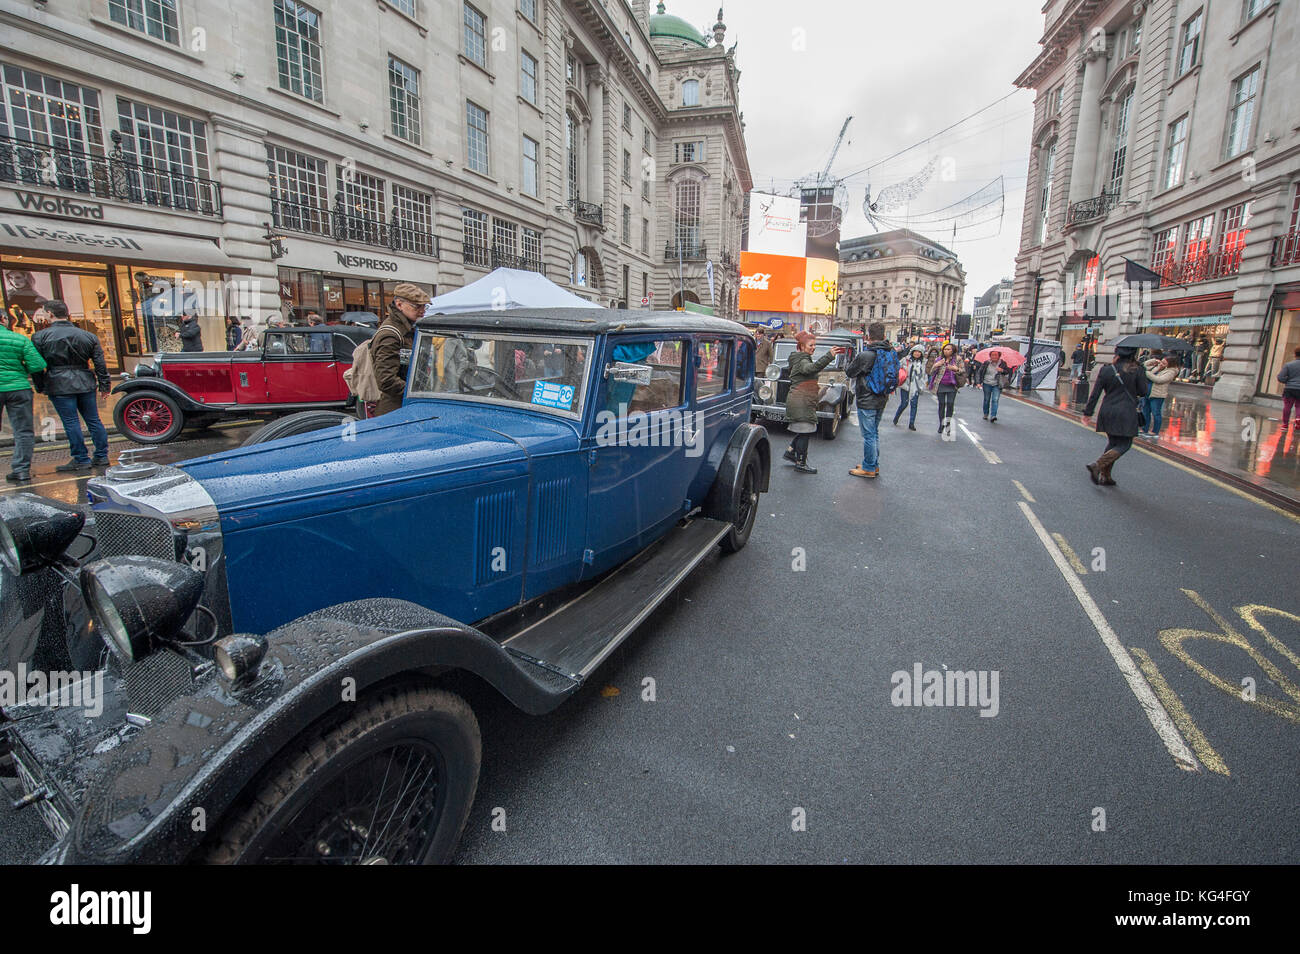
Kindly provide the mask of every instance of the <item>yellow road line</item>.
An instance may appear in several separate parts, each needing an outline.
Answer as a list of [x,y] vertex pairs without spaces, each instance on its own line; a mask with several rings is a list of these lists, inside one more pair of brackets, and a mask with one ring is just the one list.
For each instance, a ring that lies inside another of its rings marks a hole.
[[1063,553],[1073,570],[1080,575],[1087,575],[1087,569],[1068,543],[1062,534],[1053,532],[1051,536]]
[[1230,771],[1222,759],[1193,721],[1179,697],[1175,694],[1150,657],[1142,648],[1129,647],[1130,653],[1135,657],[1147,680],[1174,722],[1203,765],[1210,770],[1229,777]]
[[[1273,504],[1246,491],[1217,479],[1203,472],[1140,446],[1135,443],[1133,449],[1212,484],[1241,498],[1247,500],[1299,524],[1300,516]],[[1031,401],[1020,400],[1019,403],[1033,407],[1056,418],[1094,432],[1096,428],[1053,412],[1050,408]]]
[[1030,503],[1036,503],[1037,501],[1020,481],[1013,479],[1012,481],[1018,489],[1022,496]]

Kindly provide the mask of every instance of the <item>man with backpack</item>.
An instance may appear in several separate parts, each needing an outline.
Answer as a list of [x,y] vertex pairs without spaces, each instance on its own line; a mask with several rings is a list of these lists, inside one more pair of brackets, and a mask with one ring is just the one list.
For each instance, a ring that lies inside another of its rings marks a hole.
[[859,423],[863,438],[863,463],[849,471],[855,477],[874,478],[879,477],[879,455],[878,426],[890,395],[898,387],[899,367],[898,355],[885,339],[885,326],[876,321],[867,326],[868,343],[849,364],[846,374],[855,381],[855,395]]

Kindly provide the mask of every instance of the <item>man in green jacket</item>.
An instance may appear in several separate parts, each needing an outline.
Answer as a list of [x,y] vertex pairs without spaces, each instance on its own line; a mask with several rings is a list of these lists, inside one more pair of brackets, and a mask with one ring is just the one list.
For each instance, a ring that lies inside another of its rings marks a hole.
[[47,365],[28,337],[11,331],[0,324],[0,406],[7,411],[14,436],[14,448],[11,461],[11,470],[5,479],[12,483],[30,483],[30,469],[34,440],[33,413],[33,392],[29,376],[44,372]]

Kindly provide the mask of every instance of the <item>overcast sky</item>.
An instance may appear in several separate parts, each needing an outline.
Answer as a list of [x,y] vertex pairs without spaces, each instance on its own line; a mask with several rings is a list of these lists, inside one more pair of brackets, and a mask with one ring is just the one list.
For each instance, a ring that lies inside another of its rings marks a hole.
[[[893,4],[880,0],[737,0],[723,4],[728,46],[738,42],[737,63],[741,70],[740,99],[755,190],[785,192],[796,178],[822,171],[845,116],[854,116],[831,173],[848,177],[849,198],[842,238],[872,234],[861,209],[867,185],[877,197],[883,187],[916,177],[932,158],[940,160],[932,180],[909,206],[892,211],[885,231],[911,214],[913,227],[956,252],[968,276],[964,311],[971,311],[973,298],[1004,277],[1013,277],[1023,209],[1034,93],[1014,90],[1013,81],[1038,53],[1043,24],[1040,0],[917,0]],[[996,204],[964,216],[953,241],[952,207],[1000,176],[1005,176],[1006,208],[999,222]],[[707,32],[715,22],[720,0],[667,0],[667,10]],[[866,172],[866,167],[931,136],[1011,92],[1011,98],[932,141]]]

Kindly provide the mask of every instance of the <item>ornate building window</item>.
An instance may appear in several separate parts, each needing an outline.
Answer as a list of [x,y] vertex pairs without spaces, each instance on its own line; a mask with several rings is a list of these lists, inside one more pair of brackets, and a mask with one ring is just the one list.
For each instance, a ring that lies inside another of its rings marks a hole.
[[1040,207],[1037,238],[1039,244],[1046,242],[1049,231],[1054,170],[1057,142],[1054,137],[1043,151],[1040,178]]
[[682,83],[682,106],[686,107],[699,106],[699,81],[695,79],[688,79]]
[[1107,191],[1113,195],[1119,196],[1123,184],[1126,164],[1131,111],[1135,88],[1129,87],[1120,96],[1114,115],[1114,143],[1111,160],[1111,167]]
[[693,179],[684,179],[674,185],[674,240],[677,246],[676,254],[687,255],[699,253],[700,244],[701,183]]

